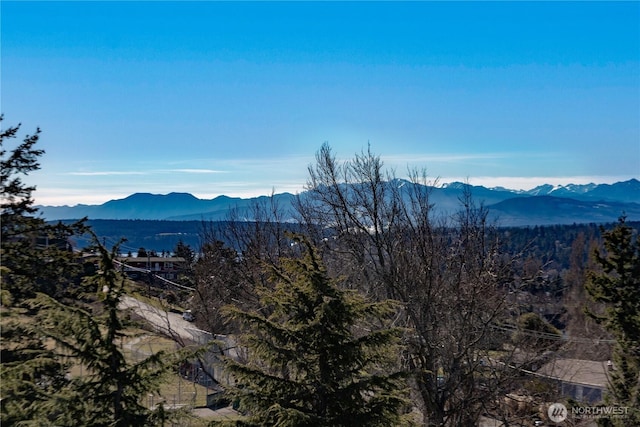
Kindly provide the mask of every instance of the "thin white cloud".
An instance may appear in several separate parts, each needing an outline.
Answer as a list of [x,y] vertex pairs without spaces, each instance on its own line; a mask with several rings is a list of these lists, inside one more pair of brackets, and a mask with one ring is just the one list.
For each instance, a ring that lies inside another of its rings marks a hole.
[[42,192],[39,188],[34,197],[36,205],[55,206],[74,206],[80,204],[96,205],[104,203],[110,200],[121,199],[126,197],[132,193],[120,192],[95,192],[70,189],[46,189]]
[[140,175],[147,175],[163,173],[173,173],[196,174],[218,174],[227,173],[227,171],[211,169],[182,168],[180,169],[154,170],[140,171],[86,171],[70,172],[64,173],[64,175],[79,176],[117,176]]

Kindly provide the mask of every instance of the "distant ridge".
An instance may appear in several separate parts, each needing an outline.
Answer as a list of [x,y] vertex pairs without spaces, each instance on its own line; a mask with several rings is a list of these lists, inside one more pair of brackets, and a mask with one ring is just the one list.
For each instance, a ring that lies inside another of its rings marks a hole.
[[630,180],[613,184],[585,184],[583,185],[569,184],[565,186],[554,186],[547,184],[537,187],[522,193],[530,195],[550,195],[558,197],[566,197],[587,200],[599,200],[640,203],[640,181],[635,178]]
[[640,216],[640,204],[610,201],[603,201],[577,200],[572,198],[543,195],[508,199],[496,204],[489,206],[492,217],[499,222],[513,226],[566,224],[581,223],[602,223],[613,222],[624,213],[631,220],[638,220]]
[[[475,200],[482,203],[489,208],[491,217],[496,219],[500,225],[534,225],[616,221],[624,213],[631,220],[640,220],[640,181],[635,179],[613,184],[596,184],[556,186],[542,185],[527,191],[519,191],[500,188],[489,188],[455,182],[436,187],[426,187],[437,210],[444,214],[455,211],[459,206],[459,198],[464,188],[469,188]],[[255,204],[268,201],[268,196],[249,198],[235,198],[222,195],[212,199],[200,199],[188,193],[171,193],[164,195],[145,193],[135,193],[123,199],[112,200],[100,205],[52,206],[37,206],[43,218],[47,220],[78,219],[86,216],[92,219],[184,220],[227,220],[232,209],[240,219],[252,220],[252,208]],[[289,193],[280,193],[273,196],[281,211],[291,213],[295,196]],[[398,179],[387,183],[387,185],[405,186],[409,182]],[[283,219],[293,220],[293,214]],[[303,192],[299,196],[303,198],[307,195]]]

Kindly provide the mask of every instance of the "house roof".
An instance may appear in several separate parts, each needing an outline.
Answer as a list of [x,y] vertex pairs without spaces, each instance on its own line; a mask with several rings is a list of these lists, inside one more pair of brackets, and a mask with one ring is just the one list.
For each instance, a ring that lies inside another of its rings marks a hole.
[[535,373],[561,380],[567,382],[604,388],[608,385],[607,365],[607,361],[595,361],[579,359],[555,359],[545,365]]

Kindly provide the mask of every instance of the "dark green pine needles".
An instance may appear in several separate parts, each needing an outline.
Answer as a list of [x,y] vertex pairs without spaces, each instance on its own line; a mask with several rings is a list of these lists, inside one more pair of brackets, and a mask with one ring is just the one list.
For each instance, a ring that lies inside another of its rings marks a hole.
[[286,426],[386,426],[402,424],[402,410],[406,407],[403,392],[406,388],[404,375],[397,370],[398,364],[400,329],[384,326],[396,306],[392,301],[369,303],[355,291],[340,289],[335,281],[330,279],[314,247],[303,239],[303,254],[300,258],[284,259],[281,266],[272,270],[272,287],[261,291],[262,308],[259,312],[246,312],[234,307],[227,307],[228,315],[238,322],[243,332],[238,340],[246,351],[247,363],[227,359],[227,369],[234,377],[237,386],[233,393],[245,418],[235,425]]
[[605,306],[601,313],[586,312],[593,318],[604,326],[615,338],[615,342],[612,355],[614,368],[610,373],[609,392],[605,403],[629,408],[625,418],[607,420],[600,423],[609,426],[618,425],[623,426],[640,425],[640,236],[634,234],[633,229],[625,223],[625,218],[621,217],[617,226],[607,231],[602,228],[605,251],[596,250],[594,254],[598,269],[589,271],[587,278],[586,289],[592,300]]

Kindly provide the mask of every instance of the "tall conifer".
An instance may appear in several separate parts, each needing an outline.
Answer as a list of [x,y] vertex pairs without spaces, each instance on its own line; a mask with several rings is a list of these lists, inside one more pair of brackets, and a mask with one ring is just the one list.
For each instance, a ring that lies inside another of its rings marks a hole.
[[370,303],[354,291],[340,289],[335,281],[330,279],[314,247],[303,239],[304,253],[302,257],[283,260],[282,267],[273,269],[274,288],[261,290],[261,300],[264,308],[259,312],[246,312],[236,308],[229,308],[230,315],[239,322],[243,331],[240,342],[248,351],[248,364],[228,359],[227,367],[237,383],[235,393],[239,401],[239,408],[249,416],[240,425],[317,426],[354,426],[399,425],[402,420],[401,412],[405,404],[401,390],[405,388],[403,375],[395,371],[393,361],[398,355],[398,329],[389,327],[375,328],[374,324],[381,325],[395,306],[390,302]]
[[[83,220],[68,226],[63,224],[51,225],[38,216],[31,197],[36,187],[24,184],[22,177],[40,168],[38,159],[45,151],[36,148],[40,130],[12,148],[7,147],[20,130],[18,126],[0,130],[1,237],[0,241],[2,297],[2,339],[0,343],[0,421],[1,425],[62,426],[107,426],[114,427],[156,425],[160,411],[153,412],[140,404],[148,392],[156,390],[165,373],[171,368],[173,359],[161,352],[137,363],[127,361],[119,344],[126,328],[118,308],[126,284],[114,265],[117,247],[111,253],[98,243],[101,262],[100,272],[91,280],[91,289],[97,289],[102,297],[96,311],[82,308],[68,297],[76,296],[81,289],[80,265],[66,245],[67,237],[87,231]],[[70,376],[73,364],[84,366],[83,375]]]
[[613,351],[614,370],[610,371],[610,378],[608,403],[629,407],[628,417],[604,422],[610,425],[640,425],[640,236],[634,234],[632,228],[625,223],[623,216],[616,227],[607,231],[603,230],[604,245],[605,253],[595,250],[595,260],[601,270],[588,272],[586,287],[588,293],[595,302],[603,303],[605,308],[603,313],[588,313],[614,335],[616,341]]
[[[36,187],[24,183],[24,177],[40,168],[39,157],[45,152],[37,147],[40,135],[39,128],[34,134],[25,136],[21,142],[14,143],[20,129],[20,125],[0,129],[0,249],[2,318],[0,348],[1,369],[0,374],[0,422],[4,425],[26,424],[43,425],[58,419],[64,411],[59,403],[67,394],[71,385],[66,375],[70,366],[65,360],[61,360],[34,326],[33,318],[36,312],[29,301],[38,292],[45,292],[51,295],[68,295],[78,279],[79,265],[73,261],[73,254],[65,245],[69,237],[85,229],[83,220],[68,226],[63,224],[51,225],[38,216],[32,195]],[[0,124],[4,120],[0,114]]]
[[98,273],[90,279],[92,289],[98,288],[101,309],[89,311],[64,304],[48,296],[41,294],[36,299],[40,309],[40,330],[43,335],[53,340],[63,356],[85,367],[84,375],[74,378],[72,385],[73,394],[69,402],[68,413],[73,415],[75,425],[127,427],[156,425],[156,414],[151,409],[144,406],[144,398],[150,393],[158,393],[160,385],[172,368],[178,364],[178,353],[172,355],[162,351],[151,355],[139,362],[131,362],[126,359],[122,343],[126,336],[127,325],[119,307],[125,288],[125,276],[118,271],[114,262],[117,255],[117,245],[110,251],[98,243],[97,248],[100,258],[100,267]]

